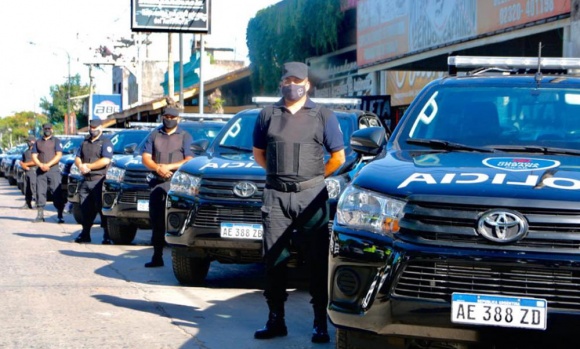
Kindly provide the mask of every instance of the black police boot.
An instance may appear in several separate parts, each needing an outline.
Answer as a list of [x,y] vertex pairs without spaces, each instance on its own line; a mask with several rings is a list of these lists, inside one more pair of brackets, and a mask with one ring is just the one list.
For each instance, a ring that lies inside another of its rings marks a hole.
[[61,210],[58,211],[57,219],[57,223],[61,224],[65,222],[63,216],[63,211]]
[[91,238],[90,235],[84,235],[82,232],[74,241],[74,242],[79,243],[89,243],[91,242]]
[[145,264],[145,267],[148,268],[158,267],[162,267],[164,266],[164,262],[162,257],[163,251],[163,245],[161,246],[154,246],[154,253],[151,261]]
[[326,309],[320,309],[314,308],[314,319],[312,335],[311,342],[316,343],[327,343],[330,341],[330,337],[328,333],[327,324],[327,316]]
[[287,336],[287,328],[285,324],[284,315],[284,306],[278,306],[274,307],[269,305],[270,310],[268,320],[264,328],[257,330],[254,334],[254,339],[269,339],[277,337]]
[[45,221],[44,216],[44,211],[43,207],[38,207],[37,210],[37,216],[33,221],[33,223],[43,222]]

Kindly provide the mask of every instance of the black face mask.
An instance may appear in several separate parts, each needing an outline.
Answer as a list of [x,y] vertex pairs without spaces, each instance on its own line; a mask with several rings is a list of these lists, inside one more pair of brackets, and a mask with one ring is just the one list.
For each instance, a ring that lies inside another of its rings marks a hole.
[[50,137],[52,134],[52,130],[44,130],[43,133],[45,137]]
[[97,129],[89,129],[89,135],[93,138],[98,137],[101,133],[101,131]]
[[305,95],[306,91],[305,86],[303,85],[298,85],[293,84],[289,85],[286,85],[282,86],[281,91],[282,94],[285,99],[291,101],[296,101],[303,97]]
[[177,126],[178,122],[178,120],[176,119],[171,119],[163,118],[163,124],[166,129],[172,129]]

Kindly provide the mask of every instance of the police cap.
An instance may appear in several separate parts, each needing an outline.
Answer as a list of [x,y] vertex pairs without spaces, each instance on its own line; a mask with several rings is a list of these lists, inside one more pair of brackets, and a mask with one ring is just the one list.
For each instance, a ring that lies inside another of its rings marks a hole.
[[92,119],[90,122],[90,126],[93,127],[98,127],[102,125],[102,120],[100,119]]
[[284,73],[281,79],[285,79],[289,77],[295,77],[301,80],[307,79],[308,75],[308,67],[306,64],[299,62],[289,62],[284,64]]
[[53,127],[53,125],[49,123],[46,123],[42,125],[43,129],[52,129]]

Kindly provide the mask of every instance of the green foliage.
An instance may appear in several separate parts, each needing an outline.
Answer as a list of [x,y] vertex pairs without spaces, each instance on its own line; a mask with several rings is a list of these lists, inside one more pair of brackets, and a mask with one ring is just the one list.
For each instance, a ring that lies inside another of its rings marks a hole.
[[[21,143],[27,138],[29,134],[35,134],[35,128],[41,131],[41,125],[48,120],[46,116],[41,114],[36,114],[30,111],[16,113],[15,115],[0,119],[0,145],[3,149],[7,149],[14,145]],[[13,144],[9,144],[11,140]]]
[[[40,102],[40,106],[44,112],[48,117],[50,122],[54,125],[62,125],[64,121],[64,117],[68,109],[69,84],[66,78],[62,85],[54,85],[50,87],[50,100],[43,97]],[[89,94],[89,85],[80,85],[80,75],[78,74],[70,77],[70,97],[80,96]],[[86,115],[80,111],[82,106],[82,100],[70,100],[70,109],[71,113],[77,113],[77,120],[81,120],[86,119]]]
[[255,94],[277,94],[282,64],[289,61],[299,61],[303,62],[310,57],[322,55],[336,50],[338,45],[338,35],[343,14],[340,10],[340,0],[286,0],[258,12],[256,16],[250,20],[247,29],[247,42],[252,73],[252,83]]

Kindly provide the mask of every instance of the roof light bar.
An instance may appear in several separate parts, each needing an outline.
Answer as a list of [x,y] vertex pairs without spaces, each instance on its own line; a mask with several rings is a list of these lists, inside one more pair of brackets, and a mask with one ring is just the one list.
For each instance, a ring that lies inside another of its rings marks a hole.
[[235,115],[233,114],[210,114],[190,113],[180,113],[180,117],[184,119],[190,119],[188,120],[195,119],[200,119],[198,120],[207,119],[230,119]]
[[129,122],[128,125],[129,128],[138,127],[156,127],[160,125],[162,123],[150,122]]
[[[518,69],[538,69],[538,57],[504,57],[482,56],[450,56],[448,59],[448,65],[465,68],[501,67],[506,67]],[[580,58],[554,57],[542,57],[540,60],[540,68],[547,69],[580,69]]]
[[[344,105],[357,106],[361,104],[361,99],[357,98],[311,98],[312,101],[318,104],[331,105]],[[257,97],[253,97],[252,102],[259,105],[264,104],[271,104],[275,103],[279,101],[281,97],[268,97],[261,96]]]

